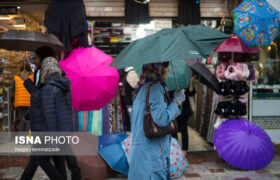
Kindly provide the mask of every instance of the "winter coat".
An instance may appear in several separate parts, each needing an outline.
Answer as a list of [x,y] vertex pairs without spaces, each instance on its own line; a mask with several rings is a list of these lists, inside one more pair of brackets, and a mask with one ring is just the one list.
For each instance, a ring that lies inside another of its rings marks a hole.
[[[15,92],[14,91],[15,95],[14,106],[15,108],[22,107],[30,107],[30,95],[28,91],[25,88],[23,84],[25,82],[17,75],[14,76],[15,84],[15,88],[14,86]],[[35,78],[33,77],[34,75],[32,74],[28,77],[31,79]]]
[[[170,135],[167,135],[162,137],[150,139],[146,137],[143,128],[143,124],[144,116],[146,109],[146,95],[147,89],[149,82],[142,87],[138,93],[136,98],[133,103],[133,108],[131,120],[132,126],[132,140],[131,155],[128,179],[131,180],[170,180],[170,174],[169,169],[170,165],[169,161],[170,157],[170,144],[171,140]],[[150,91],[149,103],[153,119],[156,124],[162,127],[166,126],[181,113],[175,102],[173,102],[168,105],[164,100],[164,96],[165,90],[159,82],[151,86]]]
[[41,109],[40,98],[40,89],[35,87],[31,94],[31,98],[30,103],[29,113],[25,115],[25,119],[29,119],[30,121],[31,130],[32,132],[37,131],[46,131],[46,122],[43,117]]
[[49,77],[44,83],[40,85],[40,98],[41,108],[43,116],[46,121],[47,127],[46,131],[73,131],[74,129],[73,119],[72,114],[72,110],[71,95],[70,90],[71,84],[69,79],[65,77],[60,78],[56,77]]

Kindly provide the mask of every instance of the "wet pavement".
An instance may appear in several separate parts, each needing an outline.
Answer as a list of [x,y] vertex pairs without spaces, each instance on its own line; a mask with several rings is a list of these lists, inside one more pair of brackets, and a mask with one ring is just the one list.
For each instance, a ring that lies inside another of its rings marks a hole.
[[[188,153],[188,158],[189,164],[185,170],[183,176],[178,180],[184,180],[188,179],[195,180],[275,180],[280,179],[280,154],[275,155],[273,161],[269,165],[264,168],[260,170],[254,171],[246,171],[235,168],[226,163],[215,151],[211,152]],[[24,168],[27,163],[28,159],[27,157],[5,157],[1,156],[0,159],[0,180],[18,180],[23,171]],[[43,180],[48,178],[41,168],[38,169],[33,179],[36,180]],[[114,177],[109,180],[118,180],[127,179],[124,177]]]

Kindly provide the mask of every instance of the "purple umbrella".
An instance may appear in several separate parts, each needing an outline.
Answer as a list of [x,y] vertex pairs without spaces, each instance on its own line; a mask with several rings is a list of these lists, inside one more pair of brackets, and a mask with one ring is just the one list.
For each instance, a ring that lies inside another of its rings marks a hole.
[[273,158],[274,154],[274,147],[270,138],[265,132],[264,130],[255,124],[247,120],[241,119],[232,119],[226,121],[221,124],[215,132],[214,137],[214,143],[217,150],[221,157],[226,161],[233,166],[241,169],[250,170],[255,170],[263,168],[270,163]]

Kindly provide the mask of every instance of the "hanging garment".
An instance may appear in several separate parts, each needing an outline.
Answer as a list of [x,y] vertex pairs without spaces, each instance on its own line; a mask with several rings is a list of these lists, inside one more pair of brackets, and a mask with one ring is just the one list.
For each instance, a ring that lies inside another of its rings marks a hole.
[[149,10],[149,4],[142,4],[138,3],[133,0],[125,0],[125,23],[128,24],[146,24],[150,23]]
[[201,23],[200,4],[198,0],[179,0],[178,3],[178,22],[179,24],[190,25],[194,25],[201,24]]
[[215,93],[213,93],[213,98],[211,110],[210,120],[208,133],[207,137],[207,141],[213,143],[213,139],[214,131],[215,131],[214,124],[215,124],[218,117],[216,113],[215,114],[215,110],[219,102],[219,95]]
[[112,133],[113,131],[113,105],[111,104],[109,104],[109,133]]
[[91,129],[92,129],[91,133],[97,136],[103,135],[102,134],[102,109],[98,111],[92,111],[90,112],[94,115],[89,117],[92,117],[92,125]]
[[45,19],[44,24],[47,29],[49,33],[53,33],[61,40],[65,47],[68,54],[71,50],[70,47],[72,39],[75,37],[77,37],[84,48],[88,46],[87,33],[86,14],[84,5],[83,0],[51,0],[50,10],[48,14],[47,12]]
[[103,119],[102,120],[102,134],[108,134],[109,132],[109,106],[107,103],[107,105],[103,107],[102,112]]

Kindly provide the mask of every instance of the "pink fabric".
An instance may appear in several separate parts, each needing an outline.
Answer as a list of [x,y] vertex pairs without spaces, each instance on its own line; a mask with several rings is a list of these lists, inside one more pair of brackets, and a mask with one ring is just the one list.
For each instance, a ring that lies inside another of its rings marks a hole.
[[115,95],[118,83],[119,77],[118,71],[113,67],[109,66],[113,59],[112,57],[106,54],[100,50],[94,47],[84,48],[74,49],[71,53],[68,58],[60,61],[61,68],[65,71],[66,75],[71,81],[72,100],[73,108],[79,111],[99,110],[113,99]]
[[214,50],[217,52],[232,52],[249,53],[255,53],[260,52],[260,48],[256,47],[249,48],[237,35],[232,35],[232,38],[230,38],[225,41],[219,46]]

